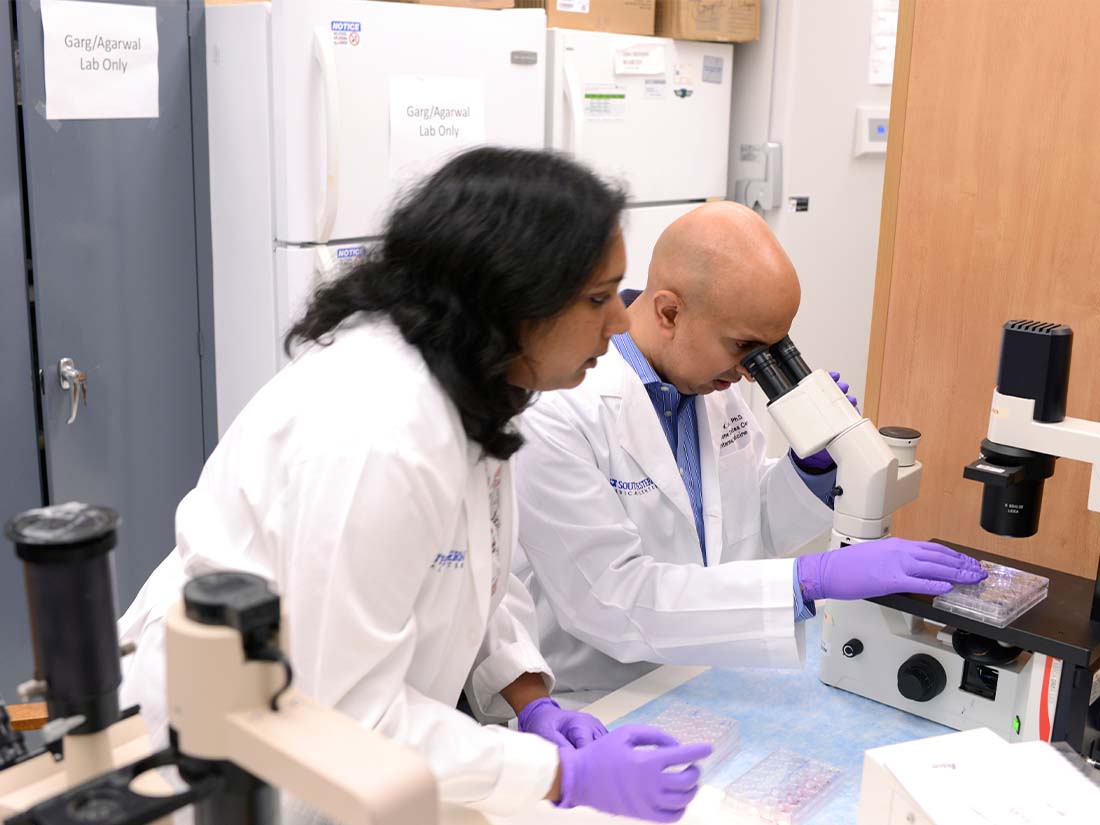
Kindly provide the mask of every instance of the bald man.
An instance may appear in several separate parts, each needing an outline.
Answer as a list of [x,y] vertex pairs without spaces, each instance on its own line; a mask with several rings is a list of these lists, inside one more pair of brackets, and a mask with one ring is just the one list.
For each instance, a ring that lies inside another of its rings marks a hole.
[[611,338],[612,347],[578,388],[543,394],[521,418],[526,443],[517,456],[520,552],[514,569],[536,600],[541,650],[556,676],[555,693],[576,707],[635,679],[658,664],[799,667],[804,658],[803,620],[813,615],[815,598],[862,598],[894,592],[946,592],[953,582],[974,582],[984,576],[977,562],[938,545],[890,539],[796,559],[780,558],[831,528],[835,466],[828,456],[766,458],[764,436],[734,384],[746,375],[739,361],[754,348],[783,339],[799,307],[800,289],[795,269],[764,221],[750,209],[722,201],[702,206],[669,225],[655,247],[644,292],[627,296],[630,331]]

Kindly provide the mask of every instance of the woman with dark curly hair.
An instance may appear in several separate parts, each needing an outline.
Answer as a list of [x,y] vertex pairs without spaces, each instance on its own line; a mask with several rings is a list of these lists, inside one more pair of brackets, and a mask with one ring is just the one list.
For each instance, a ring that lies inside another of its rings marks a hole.
[[[658,730],[630,725],[609,734],[593,716],[561,710],[547,695],[553,678],[534,642],[532,600],[510,571],[516,528],[510,458],[523,444],[513,421],[537,391],[575,386],[628,322],[617,288],[626,263],[619,223],[624,197],[574,162],[550,153],[483,148],[457,156],[424,182],[394,210],[382,242],[356,269],[318,291],[286,339],[295,359],[254,397],[230,427],[177,512],[177,543],[120,622],[122,638],[138,645],[126,664],[122,697],[140,704],[155,737],[164,733],[163,614],[187,577],[212,570],[241,569],[273,579],[289,612],[289,650],[300,690],[423,754],[436,776],[442,798],[498,812],[516,811],[543,798],[659,821],[678,820],[698,785],[696,762],[710,752],[707,745],[681,745]],[[518,714],[520,732],[479,724],[454,708],[464,687],[473,707],[488,716]]]

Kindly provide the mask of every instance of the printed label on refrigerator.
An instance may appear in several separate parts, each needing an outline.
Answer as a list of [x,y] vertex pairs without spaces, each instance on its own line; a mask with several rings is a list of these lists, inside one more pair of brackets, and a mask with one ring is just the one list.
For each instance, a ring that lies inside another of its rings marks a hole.
[[721,84],[723,77],[724,61],[722,57],[704,55],[703,59],[702,82],[717,84]]
[[434,77],[415,75],[390,77],[389,171],[392,180],[402,180],[425,175],[435,170],[444,159],[463,149],[485,143],[485,96],[484,81],[479,78]]
[[625,118],[627,86],[616,84],[585,84],[584,91],[584,113],[587,120],[618,120]]
[[673,68],[673,92],[676,97],[683,98],[689,97],[693,94],[694,76],[694,67],[690,65],[675,65]]
[[361,23],[357,21],[350,21],[332,20],[330,24],[334,46],[355,46],[359,45],[361,38]]
[[590,7],[590,0],[557,0],[556,9],[560,12],[566,12],[588,14]]
[[615,75],[663,75],[665,71],[665,48],[663,44],[642,44],[615,51]]
[[644,97],[648,99],[656,99],[665,98],[668,84],[666,78],[663,77],[659,78],[645,78]]

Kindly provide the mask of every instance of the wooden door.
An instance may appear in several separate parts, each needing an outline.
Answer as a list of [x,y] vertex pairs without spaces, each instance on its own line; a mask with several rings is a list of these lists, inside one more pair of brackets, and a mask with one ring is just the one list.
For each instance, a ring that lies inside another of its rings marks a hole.
[[868,381],[868,413],[880,424],[910,424],[925,434],[918,454],[925,467],[920,498],[896,517],[895,533],[912,538],[939,537],[1092,578],[1100,551],[1100,515],[1086,511],[1089,466],[1062,459],[1046,487],[1039,533],[1029,539],[1005,539],[985,533],[979,527],[980,484],[962,479],[963,466],[974,459],[987,427],[1003,324],[1007,319],[1026,318],[1069,324],[1076,333],[1067,414],[1100,420],[1100,49],[1100,3],[1095,0],[902,0]]

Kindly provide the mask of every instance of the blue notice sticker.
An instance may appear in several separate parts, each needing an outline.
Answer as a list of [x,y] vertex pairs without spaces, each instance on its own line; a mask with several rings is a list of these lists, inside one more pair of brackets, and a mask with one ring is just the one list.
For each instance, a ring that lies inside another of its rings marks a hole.
[[359,21],[333,20],[329,22],[332,34],[333,44],[337,46],[356,46],[360,44],[362,26]]
[[721,84],[723,79],[724,59],[721,57],[704,55],[703,60],[702,81],[708,83]]

